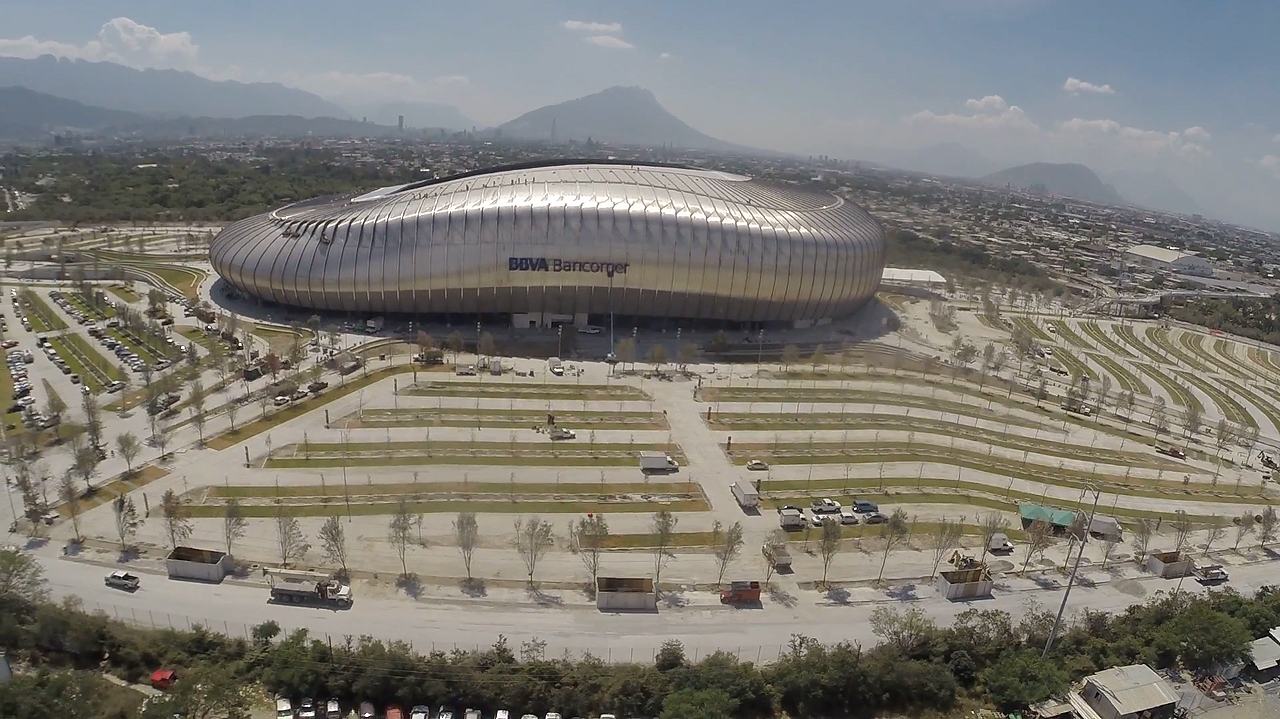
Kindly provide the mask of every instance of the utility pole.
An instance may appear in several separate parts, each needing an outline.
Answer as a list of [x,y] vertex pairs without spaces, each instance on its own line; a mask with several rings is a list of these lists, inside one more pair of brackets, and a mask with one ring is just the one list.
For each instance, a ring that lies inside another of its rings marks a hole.
[[1076,578],[1084,550],[1088,540],[1092,524],[1100,498],[1101,490],[1092,485],[1088,485],[1082,492],[1093,491],[1095,495],[1094,501],[1086,524],[1083,530],[1080,547],[1061,603],[1051,631],[1042,654],[1042,659],[1046,658],[1052,647],[1057,637],[1070,593]]

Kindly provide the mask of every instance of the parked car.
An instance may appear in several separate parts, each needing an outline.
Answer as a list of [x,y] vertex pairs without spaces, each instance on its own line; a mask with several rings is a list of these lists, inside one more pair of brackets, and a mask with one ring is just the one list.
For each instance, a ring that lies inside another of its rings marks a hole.
[[280,395],[274,398],[274,405],[279,406],[287,405],[290,400],[288,396]]
[[850,525],[854,525],[859,523],[859,516],[852,508],[844,507],[840,511],[840,520],[841,524]]
[[341,719],[342,715],[339,701],[335,699],[330,699],[326,702],[325,715],[325,719]]
[[410,712],[410,719],[430,719],[430,710],[428,706],[422,705],[415,705]]
[[317,715],[317,709],[316,704],[313,698],[308,697],[302,699],[299,705],[298,714],[299,719],[315,719]]
[[814,499],[811,504],[811,511],[815,513],[839,513],[841,509],[841,505],[833,499],[828,498]]
[[866,515],[863,522],[867,524],[878,524],[888,522],[888,517],[882,513],[878,512],[874,512]]
[[130,573],[121,570],[117,570],[108,575],[105,579],[106,586],[129,591],[136,591],[140,585],[140,578]]
[[874,513],[879,511],[878,505],[873,502],[862,500],[855,500],[854,505],[854,510],[859,513]]
[[387,707],[384,715],[385,719],[404,719],[404,712],[399,706],[391,705]]
[[756,459],[751,459],[746,464],[746,469],[754,471],[761,471],[769,469],[769,465],[764,461]]
[[295,719],[295,714],[293,710],[291,701],[288,698],[278,697],[275,702],[275,715],[277,719]]
[[376,712],[372,703],[367,701],[360,702],[358,715],[360,719],[374,719],[376,716]]

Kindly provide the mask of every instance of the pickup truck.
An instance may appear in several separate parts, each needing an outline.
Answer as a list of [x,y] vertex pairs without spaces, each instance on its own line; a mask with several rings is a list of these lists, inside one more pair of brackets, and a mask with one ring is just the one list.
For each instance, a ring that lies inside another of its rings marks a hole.
[[551,440],[571,440],[576,438],[576,433],[570,429],[559,427],[553,427],[547,432]]
[[127,572],[117,570],[106,576],[104,581],[106,586],[129,591],[136,591],[140,585],[140,577]]

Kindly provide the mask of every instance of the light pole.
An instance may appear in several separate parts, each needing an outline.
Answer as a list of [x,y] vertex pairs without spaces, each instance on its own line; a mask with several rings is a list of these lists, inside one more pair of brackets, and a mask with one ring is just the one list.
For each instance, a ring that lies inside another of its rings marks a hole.
[[1082,490],[1082,494],[1087,491],[1093,491],[1095,496],[1093,504],[1086,524],[1083,530],[1080,547],[1061,603],[1052,628],[1042,654],[1042,659],[1046,658],[1052,647],[1057,637],[1070,593],[1076,578],[1084,550],[1088,540],[1093,521],[1100,498],[1101,490],[1090,483]]
[[757,361],[756,386],[758,389],[762,363],[762,352],[763,346],[764,328],[762,327],[758,330],[757,343]]

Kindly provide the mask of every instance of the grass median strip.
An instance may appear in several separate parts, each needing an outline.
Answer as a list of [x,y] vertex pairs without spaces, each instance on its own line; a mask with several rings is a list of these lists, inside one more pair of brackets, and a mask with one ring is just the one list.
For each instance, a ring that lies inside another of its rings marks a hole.
[[965,423],[946,421],[945,415],[962,416],[1031,429],[1052,431],[1043,424],[1006,416],[995,416],[977,411],[962,413],[945,413],[943,419],[912,417],[907,413],[843,413],[821,412],[788,413],[760,412],[713,412],[707,422],[710,428],[722,431],[744,430],[755,431],[790,431],[807,429],[929,431],[945,434],[950,433],[962,434],[971,427],[977,432],[990,432]]
[[1146,327],[1144,334],[1148,340],[1162,349],[1172,360],[1175,365],[1180,364],[1191,368],[1197,372],[1210,374],[1213,370],[1185,352],[1177,348],[1174,344],[1169,330],[1158,327]]
[[1052,335],[1043,329],[1030,318],[1025,316],[1020,316],[1013,319],[1015,325],[1027,331],[1038,341],[1042,343],[1056,343],[1056,338]]
[[1203,405],[1195,395],[1180,385],[1171,377],[1151,364],[1134,364],[1138,369],[1151,378],[1167,393],[1174,404],[1187,409],[1196,408],[1198,412],[1203,413]]
[[1222,411],[1223,416],[1229,421],[1242,426],[1257,428],[1257,422],[1249,412],[1237,401],[1199,375],[1180,369],[1179,374],[1190,384],[1198,388],[1213,400]]
[[490,381],[451,381],[445,380],[420,382],[401,389],[399,393],[406,396],[489,397],[508,399],[560,399],[592,401],[650,400],[649,396],[638,388],[625,384],[603,385],[587,385],[552,383],[545,384],[507,381],[496,378]]
[[657,412],[636,411],[544,410],[451,408],[364,408],[359,415],[346,416],[334,424],[354,428],[410,427],[426,427],[430,426],[526,428],[545,425],[549,414],[554,415],[557,426],[573,428],[581,433],[593,430],[628,429],[665,429],[667,425],[662,414]]
[[1133,373],[1124,367],[1117,361],[1111,357],[1101,353],[1089,353],[1088,356],[1106,371],[1114,377],[1121,390],[1131,392],[1137,395],[1150,396],[1151,392],[1148,386]]
[[[655,502],[633,501],[621,502],[573,501],[445,500],[406,503],[409,512],[428,514],[465,512],[519,514],[649,513],[661,510],[676,512],[696,512],[709,510],[709,505],[703,500],[688,500]],[[319,504],[263,505],[241,505],[242,516],[253,518],[273,518],[279,515],[297,517],[324,517],[349,514],[361,516],[378,515],[394,515],[398,510],[400,502],[352,502],[349,506],[338,497],[326,503]],[[215,505],[189,505],[190,515],[196,518],[220,518],[224,516],[224,507]]]
[[546,494],[553,495],[617,495],[621,494],[654,495],[698,494],[702,491],[696,482],[542,482],[538,483],[518,482],[418,482],[358,484],[352,483],[345,486],[339,480],[322,484],[268,486],[264,485],[211,485],[206,488],[206,496],[213,498],[260,498],[271,499],[283,497],[342,497],[347,495],[405,497],[447,493],[470,495]]
[[1150,343],[1139,340],[1133,330],[1132,326],[1123,324],[1111,325],[1117,336],[1134,348],[1142,355],[1158,365],[1170,364],[1169,358],[1151,347]]
[[108,286],[108,291],[115,295],[126,303],[134,303],[139,302],[143,299],[141,295],[126,287],[120,286]]
[[1095,322],[1090,321],[1082,324],[1082,327],[1085,333],[1098,342],[1099,346],[1109,351],[1115,356],[1132,359],[1137,359],[1136,355],[1112,338]]
[[18,296],[27,311],[26,315],[33,331],[39,334],[48,332],[64,330],[68,328],[66,322],[52,310],[50,306],[34,291],[26,290]]
[[1210,353],[1203,345],[1204,335],[1195,332],[1183,331],[1178,335],[1178,341],[1186,351],[1190,352],[1202,361],[1208,367],[1219,373],[1224,373],[1230,376],[1237,377],[1244,376],[1240,369],[1234,363],[1228,362]]
[[647,451],[664,452],[685,465],[686,460],[678,445],[661,443],[580,443],[548,442],[454,441],[360,442],[290,444],[276,450],[264,463],[265,468],[349,466],[395,466],[436,464],[558,466],[638,466],[638,453]]
[[58,353],[82,379],[93,393],[100,392],[111,382],[123,379],[123,371],[110,362],[78,335],[68,334],[49,339],[50,343]]
[[1082,350],[1092,352],[1096,349],[1089,344],[1064,320],[1053,322],[1058,336],[1066,341]]

